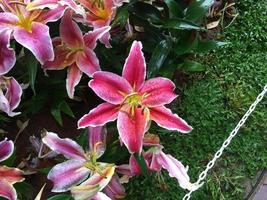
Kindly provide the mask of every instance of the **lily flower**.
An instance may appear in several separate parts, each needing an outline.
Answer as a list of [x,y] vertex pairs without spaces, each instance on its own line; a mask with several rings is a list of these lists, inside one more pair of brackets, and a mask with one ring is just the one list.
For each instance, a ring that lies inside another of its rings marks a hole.
[[[71,190],[71,192],[75,200],[83,199],[87,199],[92,197],[102,190],[109,182],[114,174],[115,166],[112,164],[97,162],[97,158],[103,153],[102,148],[104,145],[101,143],[105,141],[94,140],[97,141],[93,146],[93,150],[90,146],[89,152],[85,152],[80,145],[79,145],[74,141],[68,138],[64,139],[59,138],[57,134],[48,131],[43,139],[43,141],[46,145],[54,151],[62,155],[69,160],[62,163],[58,164],[51,169],[48,175],[48,179],[52,181],[54,185],[52,192],[63,192]],[[98,127],[96,128],[90,129],[89,136],[91,138],[97,138],[94,134],[102,134],[104,135],[98,138],[104,138],[105,132],[102,128]],[[100,149],[98,146],[102,146]],[[61,177],[60,179],[57,177]]]
[[[128,2],[128,0],[94,0],[90,1],[86,0],[75,0],[77,1],[69,0],[35,0],[28,5],[28,9],[32,10],[35,9],[41,9],[46,7],[49,8],[53,8],[57,6],[58,5],[68,5],[71,9],[75,11],[75,13],[81,15],[81,20],[79,17],[79,21],[81,21],[96,29],[104,27],[109,26],[114,18],[116,13],[116,9],[121,6],[122,6],[123,2]],[[112,47],[111,46],[109,42],[110,37],[110,33],[106,32],[100,39],[101,42],[108,48]]]
[[12,117],[21,113],[19,112],[13,112],[14,109],[19,105],[21,98],[22,93],[22,89],[18,82],[12,77],[10,77],[0,76],[0,111],[2,111],[6,113],[11,117]]
[[3,29],[5,30],[0,30],[0,50],[2,59],[0,59],[0,76],[5,74],[9,71],[11,70],[11,69],[15,64],[16,59],[15,52],[10,46],[9,41],[10,41],[11,31],[7,29]]
[[[22,171],[16,168],[12,168],[5,166],[0,166],[0,175],[1,173],[0,180],[0,197],[3,197],[8,199],[9,200],[16,200],[17,198],[17,194],[15,189],[12,185],[18,182],[22,182],[24,180]],[[0,162],[1,162],[9,158],[12,154],[14,150],[14,143],[6,138],[6,139],[0,142]]]
[[166,108],[164,105],[172,102],[177,96],[173,91],[175,87],[174,83],[170,80],[162,77],[155,78],[145,81],[146,73],[146,68],[145,59],[141,50],[142,46],[141,42],[135,41],[132,46],[123,68],[122,77],[110,72],[95,72],[93,75],[93,79],[89,83],[89,87],[101,98],[107,102],[101,104],[82,117],[78,122],[78,127],[80,128],[100,126],[117,119],[117,127],[121,141],[126,145],[130,153],[141,152],[142,148],[144,135],[150,120],[154,121],[161,127],[186,133],[191,131],[192,127],[187,124],[183,119],[172,113],[170,109]]
[[68,67],[68,70],[66,84],[67,92],[70,98],[73,98],[74,94],[75,87],[79,82],[81,78],[83,71],[86,75],[91,76],[95,72],[100,70],[99,61],[96,55],[93,50],[96,46],[97,40],[102,37],[102,35],[109,31],[110,27],[104,27],[87,33],[83,36],[81,31],[79,27],[72,19],[72,12],[69,11],[65,13],[61,20],[60,27],[60,38],[53,39],[53,43],[55,47],[55,59],[52,61],[45,62],[43,66],[44,70],[60,70]]
[[[54,59],[54,55],[52,43],[49,33],[49,27],[45,23],[50,22],[57,21],[64,14],[65,7],[59,6],[52,10],[39,10],[29,11],[25,8],[29,2],[28,0],[19,0],[15,1],[7,0],[0,0],[0,7],[2,8],[2,12],[0,12],[0,31],[8,29],[12,33],[9,33],[6,37],[10,38],[10,34],[11,34],[14,39],[23,46],[31,51],[39,62],[42,64],[46,61]],[[1,41],[1,43],[6,43],[5,41]]]

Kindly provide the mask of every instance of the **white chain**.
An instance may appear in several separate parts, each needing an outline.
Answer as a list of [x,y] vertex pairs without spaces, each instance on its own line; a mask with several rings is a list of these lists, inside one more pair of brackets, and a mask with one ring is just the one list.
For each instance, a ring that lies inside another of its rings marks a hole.
[[[221,147],[214,155],[213,159],[206,165],[206,169],[200,173],[200,174],[196,183],[194,184],[201,186],[204,184],[204,181],[203,181],[206,177],[208,172],[214,165],[217,159],[219,159],[223,152],[228,146],[231,142],[231,140],[235,137],[239,130],[246,121],[247,119],[255,109],[258,103],[260,103],[264,96],[267,92],[267,84],[266,84],[263,90],[257,97],[253,104],[250,106],[248,110],[231,133],[230,134],[228,138],[224,141]],[[191,194],[195,191],[191,190],[183,197],[183,200],[189,200],[191,196]]]

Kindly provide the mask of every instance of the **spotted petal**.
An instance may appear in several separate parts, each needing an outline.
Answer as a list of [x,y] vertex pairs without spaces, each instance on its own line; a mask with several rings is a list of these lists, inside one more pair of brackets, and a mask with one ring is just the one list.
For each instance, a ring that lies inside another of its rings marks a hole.
[[115,170],[115,166],[113,165],[109,165],[101,172],[101,176],[97,173],[96,173],[87,180],[80,185],[72,188],[71,191],[72,194],[75,200],[80,200],[88,199],[94,196],[100,191],[108,184],[111,179],[113,175]]
[[0,197],[3,197],[9,200],[15,200],[17,199],[17,195],[16,191],[12,185],[6,181],[2,180],[0,180]]
[[132,88],[130,84],[123,78],[113,73],[109,72],[95,72],[93,76],[93,81],[92,79],[89,83],[89,87],[91,87],[94,92],[101,98],[106,101],[113,104],[118,104],[122,103],[126,95],[132,92]]
[[78,122],[78,127],[80,128],[84,128],[90,126],[94,127],[98,126],[102,126],[108,122],[113,121],[117,118],[119,108],[117,105],[113,105],[109,103],[103,103],[98,106],[90,111],[89,113],[84,115]]
[[82,71],[80,71],[78,67],[77,68],[76,64],[74,64],[69,67],[68,68],[66,83],[67,92],[69,97],[72,98],[74,97],[75,86],[79,83],[82,76]]
[[79,145],[74,141],[68,138],[64,139],[59,138],[57,134],[50,132],[46,132],[46,134],[44,138],[42,140],[49,148],[56,152],[60,154],[63,154],[66,158],[70,159],[77,159],[84,160],[85,158],[84,152],[81,146]]
[[52,43],[49,33],[49,27],[45,25],[37,22],[33,22],[32,24],[31,31],[29,31],[23,28],[17,27],[15,29],[13,34],[16,41],[22,45],[30,50],[41,64],[45,64],[43,63],[47,61],[51,61],[54,59],[54,55]]
[[157,123],[160,126],[169,130],[174,130],[179,131],[183,133],[187,133],[191,131],[192,129],[192,127],[187,124],[182,118],[178,117],[178,115],[172,113],[171,110],[163,106],[158,106],[160,107],[156,107],[150,108],[150,115],[151,119]]
[[146,65],[144,56],[142,52],[142,43],[140,42],[134,41],[130,50],[129,55],[125,62],[123,70],[122,75],[132,86],[135,90],[136,91],[140,90],[139,89],[143,84],[145,80],[146,72]]
[[179,161],[170,155],[169,154],[167,155],[163,152],[162,152],[157,155],[157,159],[158,163],[162,165],[162,167],[168,171],[170,177],[175,177],[183,189],[191,190],[195,190],[200,186],[196,186],[195,184],[190,183],[190,180],[188,174],[187,175],[188,168],[184,167],[184,165]]
[[0,75],[3,75],[10,71],[15,64],[16,60],[15,51],[11,48],[9,43],[11,34],[11,30],[6,29],[1,31],[0,32],[0,56],[1,54],[0,63]]
[[7,159],[12,155],[14,148],[14,144],[11,140],[7,140],[7,137],[6,139],[0,142],[0,162],[1,162]]
[[146,94],[144,99],[142,100],[142,104],[146,105],[149,107],[161,106],[167,104],[171,103],[177,96],[173,91],[175,88],[175,87],[174,83],[170,80],[165,78],[159,77],[157,78],[153,78],[146,81],[140,91],[140,93]]
[[88,48],[93,49],[95,48],[97,44],[97,40],[101,38],[102,38],[103,35],[108,32],[111,28],[110,26],[104,26],[106,27],[102,27],[89,32],[84,35],[84,40],[85,44]]
[[4,166],[0,166],[0,171],[1,177],[0,179],[3,180],[7,181],[8,183],[13,184],[18,182],[22,182],[24,180],[23,175],[23,171],[20,170],[16,168],[12,168]]
[[131,111],[127,112],[123,111],[120,111],[118,115],[118,119],[117,126],[120,137],[122,141],[126,146],[130,153],[134,153],[136,152],[141,153],[143,142],[144,135],[145,131],[145,128],[147,124],[147,113],[140,108],[136,108],[132,114]]
[[85,180],[88,176],[90,172],[90,170],[85,167],[84,166],[85,162],[81,160],[68,160],[53,167],[50,171],[47,178],[53,182],[54,186],[52,190],[52,192],[64,192],[70,190],[72,187],[77,185]]

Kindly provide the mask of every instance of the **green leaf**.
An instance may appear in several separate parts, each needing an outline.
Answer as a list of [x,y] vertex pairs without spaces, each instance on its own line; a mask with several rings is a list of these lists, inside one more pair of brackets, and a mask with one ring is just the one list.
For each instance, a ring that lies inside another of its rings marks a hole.
[[48,174],[52,167],[48,167],[44,168],[38,169],[39,172],[44,174]]
[[18,199],[28,199],[26,200],[34,199],[32,198],[34,189],[33,186],[25,182],[21,182],[19,183],[15,183],[14,186],[18,194]]
[[126,24],[129,17],[129,13],[127,7],[120,7],[117,11],[116,17],[115,18],[112,24],[112,26],[120,25],[121,28],[125,27]]
[[186,10],[185,17],[185,19],[193,21],[197,21],[203,18],[208,11],[209,7],[213,5],[214,1],[215,0],[194,0],[188,7]]
[[204,65],[201,64],[201,63],[194,61],[189,60],[185,60],[183,65],[183,69],[187,72],[201,72],[205,71],[205,69]]
[[172,18],[179,18],[183,17],[183,11],[179,4],[174,0],[165,0],[166,5],[167,4],[169,11],[169,17]]
[[193,49],[197,46],[197,42],[198,42],[197,38],[194,33],[186,32],[184,32],[184,33],[179,40],[178,43],[177,42],[173,48],[173,51],[179,56],[188,53],[190,53],[192,49]]
[[148,65],[148,77],[152,77],[153,75],[157,74],[161,67],[168,55],[170,51],[172,46],[172,42],[171,39],[167,38],[167,39],[161,41],[156,47],[153,52],[152,56]]
[[60,108],[58,107],[52,107],[51,109],[51,113],[58,123],[62,126],[63,126],[63,124]]
[[190,21],[181,19],[168,19],[166,20],[162,20],[157,24],[154,23],[153,25],[159,28],[165,28],[179,30],[199,30],[206,31],[206,29]]
[[142,154],[140,155],[137,153],[135,153],[134,156],[137,162],[140,167],[143,174],[146,175],[148,174],[148,170],[147,167],[146,162]]
[[205,52],[216,49],[217,48],[223,46],[230,43],[227,42],[223,42],[211,40],[199,40],[197,45],[194,50],[196,53],[200,53]]
[[67,103],[66,101],[62,101],[59,106],[61,111],[69,116],[73,118],[75,118],[75,117],[70,107]]
[[49,198],[46,200],[72,200],[73,199],[70,195],[64,194],[58,194],[60,195],[56,195]]
[[26,50],[25,53],[26,65],[28,70],[28,74],[29,82],[31,88],[34,94],[35,95],[36,95],[35,88],[35,83],[37,72],[38,63],[34,56],[33,55],[30,51]]
[[160,20],[161,18],[161,14],[159,10],[153,6],[149,4],[141,2],[137,2],[129,6],[129,10],[132,14],[141,18],[147,21],[152,22],[156,22]]

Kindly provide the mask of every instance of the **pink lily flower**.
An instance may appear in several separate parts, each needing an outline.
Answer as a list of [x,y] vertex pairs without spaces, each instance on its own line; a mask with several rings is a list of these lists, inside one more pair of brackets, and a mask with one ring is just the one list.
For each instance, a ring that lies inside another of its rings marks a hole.
[[11,70],[11,69],[15,64],[16,59],[15,52],[11,47],[10,49],[10,45],[9,43],[10,39],[11,31],[7,29],[3,29],[5,30],[0,30],[0,54],[3,59],[0,59],[0,76],[5,74],[9,71]]
[[[104,138],[105,132],[103,128],[98,127],[90,130],[89,135],[89,139],[94,138],[95,144],[93,144],[93,148],[89,145],[90,148],[88,152],[85,152],[80,145],[79,145],[74,141],[68,138],[64,139],[59,138],[57,134],[48,131],[43,139],[43,141],[46,145],[54,151],[62,155],[69,160],[62,163],[58,164],[52,168],[48,175],[48,179],[54,183],[53,192],[63,192],[71,190],[71,192],[75,200],[91,198],[99,192],[108,184],[112,177],[114,173],[115,167],[113,164],[104,163],[96,161],[98,157],[102,155],[103,151],[102,149],[104,145],[99,139]],[[57,177],[61,177],[60,179]]]
[[22,93],[22,89],[18,82],[12,77],[8,77],[0,76],[0,111],[2,111],[6,113],[11,117],[12,117],[21,113],[19,112],[13,112],[14,109],[17,108],[20,102]]
[[[26,8],[27,4],[31,2],[28,0],[20,0],[16,1],[6,0],[0,0],[0,7],[2,8],[2,12],[0,12],[0,31],[8,29],[11,33],[9,31],[5,37],[10,38],[10,33],[14,39],[23,46],[31,51],[40,63],[42,64],[46,61],[54,59],[54,54],[53,50],[52,43],[49,33],[49,27],[45,23],[50,22],[57,21],[63,15],[65,8],[61,6],[56,8],[52,10],[40,10],[28,11]],[[9,60],[9,65],[5,66],[10,69],[10,64],[14,62]],[[8,43],[5,41],[1,41],[1,43]],[[10,60],[11,56],[14,59],[13,55],[8,57]]]
[[[16,168],[12,168],[5,166],[0,166],[0,197],[3,197],[9,200],[16,200],[17,198],[17,194],[15,189],[13,186],[14,183],[21,182],[24,180],[22,171]],[[9,158],[12,154],[14,150],[14,145],[12,141],[8,140],[6,139],[0,142],[0,162],[1,162]]]
[[95,72],[93,75],[93,79],[89,83],[89,87],[101,98],[108,102],[100,104],[100,105],[81,118],[78,122],[78,128],[101,126],[111,121],[118,119],[117,126],[121,141],[126,145],[130,153],[138,152],[142,151],[143,140],[145,132],[150,120],[154,121],[160,126],[170,130],[174,130],[186,133],[192,130],[192,127],[187,124],[183,119],[172,113],[170,109],[163,106],[173,101],[177,96],[173,91],[175,87],[174,83],[170,80],[162,77],[155,78],[145,81],[146,69],[145,59],[141,51],[142,47],[141,42],[135,41],[132,46],[128,57],[126,60],[121,77],[113,73],[107,72]]
[[[94,30],[100,28],[105,27],[110,25],[112,20],[114,19],[116,13],[116,9],[121,6],[124,2],[129,2],[126,0],[100,0],[102,1],[94,0],[90,1],[84,0],[76,0],[76,2],[71,0],[36,0],[32,2],[31,2],[29,6],[28,7],[30,10],[39,8],[46,8],[44,7],[52,8],[56,7],[58,5],[67,5],[75,11],[75,13],[81,15],[80,19],[78,20],[88,24],[94,28]],[[110,33],[106,32],[100,39],[101,42],[108,48],[112,47],[111,46],[109,42],[110,37]],[[82,8],[80,7],[78,6],[82,6]]]
[[75,87],[79,82],[81,78],[83,71],[86,75],[91,76],[95,72],[100,70],[99,61],[96,55],[93,50],[96,46],[97,40],[102,37],[102,35],[109,31],[110,27],[104,27],[87,33],[83,36],[81,31],[79,27],[72,19],[72,13],[67,11],[61,19],[60,28],[60,38],[53,39],[53,43],[55,47],[55,59],[52,61],[45,62],[43,66],[44,70],[60,70],[68,67],[68,71],[67,75],[66,84],[67,92],[70,98],[73,98],[75,89]]
[[[181,188],[189,190],[195,190],[199,188],[201,186],[194,184],[192,184],[189,177],[187,173],[188,169],[188,166],[186,167],[179,161],[175,158],[169,154],[165,154],[162,150],[163,146],[159,144],[159,139],[156,135],[152,134],[146,134],[146,136],[144,139],[144,146],[150,146],[151,148],[147,151],[143,153],[147,166],[148,170],[152,172],[157,172],[161,171],[162,168],[166,169],[169,173],[169,176],[172,177],[176,178]],[[132,155],[131,155],[129,163],[130,170],[131,172],[131,176],[141,174],[141,169],[138,164],[134,156]]]

